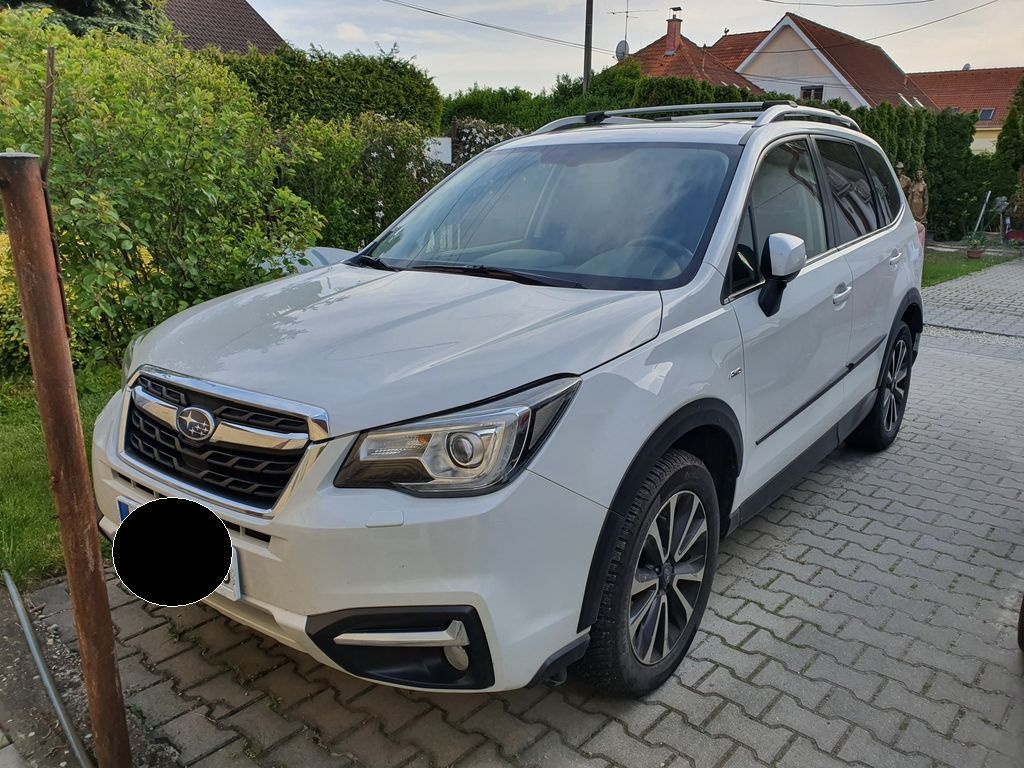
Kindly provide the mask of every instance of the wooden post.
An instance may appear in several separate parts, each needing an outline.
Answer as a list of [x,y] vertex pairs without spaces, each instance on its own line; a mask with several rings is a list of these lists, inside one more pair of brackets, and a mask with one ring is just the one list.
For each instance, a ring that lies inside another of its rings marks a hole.
[[93,734],[95,754],[100,768],[131,768],[131,761],[123,700],[115,652],[113,629],[100,549],[94,499],[88,469],[74,377],[64,319],[62,293],[58,279],[38,156],[30,154],[4,153],[0,155],[0,188],[24,321],[58,519]]

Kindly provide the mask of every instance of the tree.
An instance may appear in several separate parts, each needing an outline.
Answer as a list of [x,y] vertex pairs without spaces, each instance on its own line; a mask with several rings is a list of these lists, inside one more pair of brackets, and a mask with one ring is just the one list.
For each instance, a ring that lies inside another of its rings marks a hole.
[[1010,196],[1014,193],[1019,171],[1024,164],[1024,79],[1021,79],[1010,105],[997,141],[994,160],[993,178],[994,194]]
[[37,9],[48,8],[53,11],[49,18],[49,22],[60,24],[76,35],[81,36],[93,30],[118,31],[148,41],[155,39],[162,25],[169,22],[163,11],[164,0],[55,0],[48,2],[37,0],[8,0],[7,5],[13,8]]

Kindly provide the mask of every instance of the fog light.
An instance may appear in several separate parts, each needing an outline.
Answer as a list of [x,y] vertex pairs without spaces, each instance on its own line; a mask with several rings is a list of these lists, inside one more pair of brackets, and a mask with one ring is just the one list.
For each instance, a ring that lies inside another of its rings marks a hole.
[[448,453],[452,460],[458,467],[471,468],[479,466],[483,460],[484,452],[483,442],[477,434],[470,432],[457,432],[448,437]]
[[444,649],[445,658],[452,667],[461,672],[466,671],[469,667],[469,656],[464,646],[446,646]]

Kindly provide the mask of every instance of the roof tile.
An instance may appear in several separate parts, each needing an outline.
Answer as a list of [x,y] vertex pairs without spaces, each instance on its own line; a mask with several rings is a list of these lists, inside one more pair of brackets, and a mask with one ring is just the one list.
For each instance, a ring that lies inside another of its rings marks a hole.
[[250,44],[265,54],[286,43],[281,37],[246,0],[166,0],[165,11],[174,27],[184,35],[185,46],[195,50],[210,46],[214,46],[226,52],[246,52]]
[[992,119],[978,122],[979,127],[1000,127],[1004,121],[1015,90],[1024,77],[1024,66],[1014,67],[940,71],[912,73],[911,77],[927,93],[940,109],[954,108],[966,113],[986,109],[995,109]]

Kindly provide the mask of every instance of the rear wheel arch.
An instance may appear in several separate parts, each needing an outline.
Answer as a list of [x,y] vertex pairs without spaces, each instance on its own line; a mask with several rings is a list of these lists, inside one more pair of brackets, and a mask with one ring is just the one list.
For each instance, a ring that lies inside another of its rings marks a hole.
[[625,512],[654,464],[671,449],[685,450],[705,463],[715,482],[723,533],[728,530],[736,480],[742,465],[743,441],[738,419],[730,406],[718,398],[704,398],[685,405],[662,423],[652,434],[634,457],[620,482],[604,522],[591,562],[578,627],[582,631],[592,625],[598,614],[605,573]]
[[918,351],[919,341],[924,329],[923,314],[922,308],[923,304],[920,292],[915,287],[904,296],[894,321],[893,334],[900,323],[905,323],[910,329],[914,341],[913,350],[915,359]]

